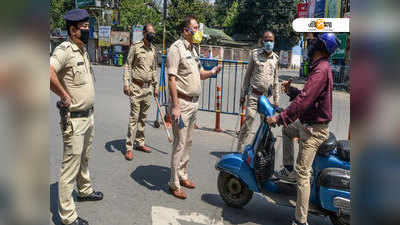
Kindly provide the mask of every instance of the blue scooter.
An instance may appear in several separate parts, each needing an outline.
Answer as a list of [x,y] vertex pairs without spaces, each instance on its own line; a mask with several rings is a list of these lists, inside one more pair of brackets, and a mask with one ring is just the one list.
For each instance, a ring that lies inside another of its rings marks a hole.
[[[257,132],[251,145],[246,146],[244,153],[237,153],[224,155],[216,165],[216,169],[220,171],[218,178],[218,189],[222,198],[229,207],[241,208],[247,204],[251,199],[254,192],[263,194],[270,203],[281,205],[295,207],[296,201],[296,185],[279,180],[273,176],[274,171],[275,151],[274,147],[275,139],[270,126],[265,122],[261,122]],[[321,215],[329,216],[334,225],[350,225],[351,204],[350,201],[351,197],[350,190],[350,145],[349,140],[337,141],[334,135],[330,133],[329,139],[320,146],[313,163],[312,169],[310,201],[309,213]],[[265,96],[261,96],[258,105],[258,112],[266,117],[273,116],[279,109],[275,108]]]

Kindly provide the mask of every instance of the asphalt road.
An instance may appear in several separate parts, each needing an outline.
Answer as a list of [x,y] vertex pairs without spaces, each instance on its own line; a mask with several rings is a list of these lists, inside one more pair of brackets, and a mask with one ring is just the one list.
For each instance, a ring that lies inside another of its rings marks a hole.
[[[214,165],[222,155],[233,150],[234,130],[238,123],[238,117],[233,115],[222,115],[221,126],[224,132],[218,134],[212,131],[215,124],[215,117],[213,113],[202,111],[198,113],[198,124],[201,128],[195,131],[189,171],[190,178],[197,184],[197,188],[193,190],[186,190],[189,198],[181,201],[169,194],[167,184],[170,174],[169,170],[171,153],[171,144],[169,144],[163,129],[152,128],[155,117],[155,109],[154,104],[149,111],[146,133],[146,144],[154,149],[151,154],[134,151],[134,160],[129,162],[124,159],[124,145],[127,129],[129,104],[128,99],[122,92],[122,69],[114,67],[94,66],[96,78],[95,131],[94,145],[91,153],[90,168],[91,176],[95,189],[102,191],[106,196],[101,202],[91,202],[77,203],[78,214],[94,225],[129,225],[134,224],[147,225],[180,224],[185,225],[194,224],[263,224],[267,225],[290,224],[294,216],[294,209],[275,205],[267,203],[261,195],[256,194],[247,206],[242,209],[233,209],[226,206],[220,197],[217,190],[217,178],[218,172],[214,169]],[[57,99],[52,93],[50,109],[51,118],[50,167],[51,172],[50,183],[50,224],[60,224],[57,212],[57,183],[62,155],[62,136],[58,125],[59,117],[55,105]],[[350,115],[349,102],[349,95],[345,93],[334,93],[334,119],[331,124],[331,129],[339,139],[346,138]],[[309,215],[310,224],[326,225],[331,224],[326,217]],[[274,132],[278,138],[277,149],[277,161],[282,157],[279,150],[281,146],[280,129],[276,128]],[[288,104],[288,97],[281,97],[283,107]],[[234,83],[230,82],[230,89],[234,90]],[[283,77],[291,74],[283,73]]]

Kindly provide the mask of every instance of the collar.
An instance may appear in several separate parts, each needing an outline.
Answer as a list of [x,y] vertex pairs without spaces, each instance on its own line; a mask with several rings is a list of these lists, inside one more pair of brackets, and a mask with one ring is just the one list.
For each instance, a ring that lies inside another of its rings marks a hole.
[[73,51],[80,51],[80,49],[73,41],[69,36],[67,40],[67,41],[71,43],[71,47]]
[[143,39],[140,43],[141,46],[140,47],[147,49],[151,49],[149,50],[153,49],[153,45],[154,44],[150,43],[150,46],[146,46],[144,42],[144,41]]
[[328,61],[328,58],[326,57],[322,57],[320,58],[314,62],[310,65],[311,68],[315,68],[321,61]]
[[184,39],[182,35],[181,38],[181,39],[184,45],[187,49],[192,50],[193,49],[193,45],[191,45],[185,38]]

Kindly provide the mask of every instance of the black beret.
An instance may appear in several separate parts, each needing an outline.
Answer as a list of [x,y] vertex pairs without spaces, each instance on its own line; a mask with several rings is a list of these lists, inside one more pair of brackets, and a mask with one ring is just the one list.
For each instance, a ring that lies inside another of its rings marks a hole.
[[64,19],[67,21],[75,22],[84,21],[88,19],[89,19],[89,15],[87,11],[84,9],[74,9],[69,11],[64,15]]

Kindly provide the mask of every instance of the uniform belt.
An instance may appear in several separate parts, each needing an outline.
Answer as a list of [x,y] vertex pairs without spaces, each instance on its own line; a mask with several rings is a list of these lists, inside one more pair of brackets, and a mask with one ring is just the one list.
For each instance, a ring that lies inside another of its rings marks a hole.
[[178,92],[178,98],[184,99],[184,100],[192,102],[197,102],[199,98],[198,96],[189,96]]
[[263,95],[264,93],[260,91],[256,90],[258,89],[253,88],[252,90],[252,94],[253,93],[257,95]]
[[70,117],[73,118],[77,118],[88,117],[93,113],[94,109],[92,106],[90,109],[84,111],[80,111],[70,112]]
[[151,84],[151,82],[145,82],[133,79],[132,78],[132,82],[139,86],[141,88],[146,88],[150,86]]

